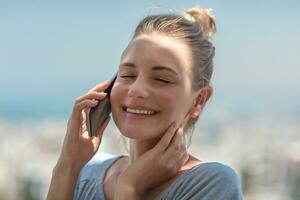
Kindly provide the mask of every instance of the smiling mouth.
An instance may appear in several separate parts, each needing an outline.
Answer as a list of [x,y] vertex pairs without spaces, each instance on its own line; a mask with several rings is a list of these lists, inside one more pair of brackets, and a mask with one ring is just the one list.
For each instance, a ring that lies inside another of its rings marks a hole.
[[151,116],[157,114],[158,112],[153,110],[137,109],[135,109],[129,108],[125,106],[124,105],[123,110],[127,113],[138,115],[144,115]]

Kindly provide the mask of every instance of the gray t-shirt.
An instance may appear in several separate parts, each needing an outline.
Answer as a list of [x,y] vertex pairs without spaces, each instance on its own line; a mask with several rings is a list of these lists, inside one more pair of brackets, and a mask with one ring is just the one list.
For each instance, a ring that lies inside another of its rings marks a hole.
[[[230,167],[224,164],[217,162],[207,162],[193,167],[179,176],[161,193],[154,200],[233,200],[243,200],[239,179],[234,170]],[[74,194],[73,200],[105,200],[103,188],[103,182],[104,176],[107,170],[116,160],[123,155],[113,155],[102,152],[98,152],[82,169],[78,178]]]

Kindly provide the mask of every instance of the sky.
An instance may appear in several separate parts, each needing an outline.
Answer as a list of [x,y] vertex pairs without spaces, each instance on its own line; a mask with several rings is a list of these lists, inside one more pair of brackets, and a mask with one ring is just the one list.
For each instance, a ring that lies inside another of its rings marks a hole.
[[76,97],[83,94],[96,84],[110,79],[116,71],[119,63],[120,55],[130,40],[136,25],[141,19],[150,14],[177,12],[181,13],[186,9],[196,6],[213,9],[217,24],[217,32],[213,38],[213,42],[216,48],[215,67],[212,82],[214,93],[208,108],[211,112],[216,111],[245,114],[255,113],[264,114],[268,113],[285,114],[300,113],[300,63],[299,59],[300,45],[300,2],[295,0],[280,1],[276,0],[254,1],[223,0],[181,1],[162,0],[134,1],[56,1],[0,1],[0,118],[6,118],[10,119],[21,118],[66,117],[70,112]]

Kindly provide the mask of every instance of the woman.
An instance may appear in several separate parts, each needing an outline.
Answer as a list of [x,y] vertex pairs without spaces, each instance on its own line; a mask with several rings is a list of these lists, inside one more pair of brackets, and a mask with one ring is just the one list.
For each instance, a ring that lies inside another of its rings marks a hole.
[[96,106],[97,102],[105,98],[104,90],[109,86],[108,82],[100,84],[76,100],[68,125],[67,132],[61,154],[54,170],[47,199],[165,199],[242,199],[241,189],[237,175],[231,167],[215,162],[204,162],[190,155],[187,150],[186,138],[190,138],[191,130],[212,94],[212,88],[210,83],[213,67],[214,47],[210,40],[216,29],[214,18],[208,9],[193,8],[188,10],[183,14],[148,16],[140,22],[135,31],[133,38],[122,54],[117,77],[110,95],[113,120],[120,131],[130,142],[130,155],[109,156],[103,153],[96,153],[101,142],[103,132],[108,123],[109,119],[98,130],[96,136],[89,138],[86,129],[85,118],[87,109]]

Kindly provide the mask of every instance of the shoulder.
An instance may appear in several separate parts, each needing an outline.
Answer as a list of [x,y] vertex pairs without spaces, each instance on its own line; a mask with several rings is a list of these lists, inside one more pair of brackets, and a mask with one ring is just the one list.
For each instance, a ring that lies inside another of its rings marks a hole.
[[79,181],[83,181],[87,179],[99,179],[101,174],[102,174],[111,162],[119,156],[103,152],[97,152],[93,157],[81,170],[79,177]]
[[[242,199],[242,195],[240,183],[239,178],[237,174],[233,168],[225,164],[217,162],[206,162],[198,165],[194,167],[185,173],[176,180],[174,185],[172,185],[175,190],[168,194],[173,194],[171,199],[212,199],[219,200],[217,199],[228,200],[238,200]],[[179,190],[181,192],[175,192]]]
[[73,199],[94,199],[94,198],[98,199],[102,199],[103,193],[101,189],[102,187],[102,181],[104,176],[107,169],[119,156],[102,152],[97,152],[89,162],[82,168],[78,178],[77,177],[77,181],[73,197]]
[[228,165],[222,163],[216,162],[206,162],[208,163],[203,163],[199,165],[190,173],[188,179],[195,185],[191,185],[191,188],[193,188],[196,195],[200,197],[206,197],[203,199],[231,199],[233,200],[238,199],[242,199],[242,195],[240,181],[238,175],[234,169]]
[[214,182],[216,181],[229,184],[234,184],[239,183],[239,178],[236,172],[233,168],[228,165],[218,162],[206,162],[200,164],[191,170],[189,175],[197,177],[199,179],[205,177],[210,181],[208,182]]

